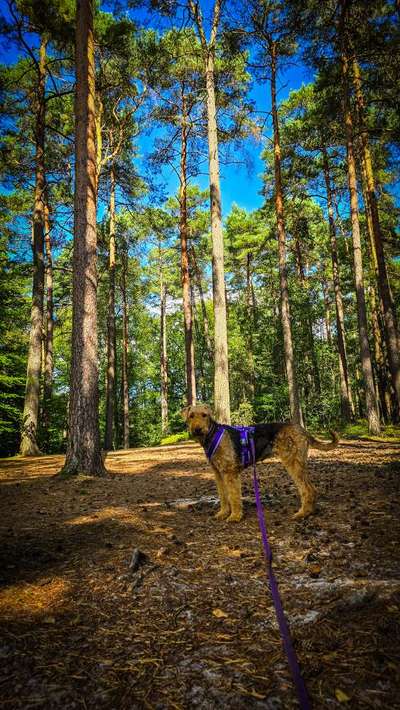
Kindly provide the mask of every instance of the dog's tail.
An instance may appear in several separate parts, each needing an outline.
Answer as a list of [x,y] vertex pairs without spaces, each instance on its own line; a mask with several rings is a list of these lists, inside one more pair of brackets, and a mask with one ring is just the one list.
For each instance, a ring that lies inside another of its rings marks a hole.
[[332,441],[328,442],[329,441],[322,441],[317,439],[307,432],[307,438],[309,443],[311,447],[321,450],[326,451],[334,449],[338,445],[339,439],[338,434],[334,431],[330,429],[330,433],[332,437]]

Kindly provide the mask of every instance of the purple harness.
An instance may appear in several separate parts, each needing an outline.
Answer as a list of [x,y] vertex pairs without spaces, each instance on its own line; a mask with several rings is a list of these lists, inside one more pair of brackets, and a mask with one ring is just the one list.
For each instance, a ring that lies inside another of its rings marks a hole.
[[[241,452],[241,460],[244,468],[248,467],[253,461],[251,446],[251,441],[254,441],[253,434],[254,436],[254,427],[235,426],[230,426],[229,428],[237,430],[240,436]],[[219,425],[213,438],[206,451],[206,455],[209,461],[217,449],[221,441],[223,435],[227,427],[223,425]]]
[[[241,444],[241,458],[244,468],[253,463],[253,481],[258,519],[262,540],[269,586],[280,631],[301,710],[310,710],[311,707],[304,681],[302,677],[296,654],[292,642],[286,618],[284,613],[277,582],[272,565],[272,553],[268,538],[256,469],[256,456],[254,438],[254,427],[237,427],[231,427],[239,431]],[[226,428],[220,424],[206,452],[206,456],[210,461],[220,443]]]

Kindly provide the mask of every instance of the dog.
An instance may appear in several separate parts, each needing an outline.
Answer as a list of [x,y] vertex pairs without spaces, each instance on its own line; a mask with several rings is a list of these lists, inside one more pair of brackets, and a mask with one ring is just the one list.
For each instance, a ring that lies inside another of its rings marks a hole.
[[[243,511],[240,473],[249,463],[243,463],[240,432],[236,428],[220,424],[215,420],[211,408],[205,404],[185,407],[181,413],[193,438],[198,441],[209,454],[209,461],[214,473],[220,502],[220,509],[214,516],[219,519],[226,519],[229,523],[242,521]],[[290,422],[277,422],[254,425],[254,447],[256,461],[261,461],[273,455],[278,457],[295,483],[300,497],[301,505],[294,518],[305,518],[315,512],[316,500],[316,490],[309,477],[307,462],[309,447],[325,451],[333,449],[338,445],[339,438],[336,432],[331,431],[332,441],[324,442],[315,438],[300,425]],[[212,443],[216,434],[221,426],[224,430],[217,448],[211,453]]]

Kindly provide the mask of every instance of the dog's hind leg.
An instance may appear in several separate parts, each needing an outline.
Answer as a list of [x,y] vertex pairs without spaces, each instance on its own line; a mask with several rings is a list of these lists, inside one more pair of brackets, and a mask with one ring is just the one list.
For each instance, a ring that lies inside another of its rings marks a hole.
[[219,472],[213,467],[218,493],[220,501],[220,510],[216,513],[214,517],[218,519],[226,519],[231,513],[231,508],[229,500],[228,495],[223,478]]
[[307,462],[307,449],[304,451],[300,450],[294,451],[277,451],[280,459],[286,469],[297,487],[301,501],[301,507],[293,517],[296,518],[304,518],[310,515],[315,511],[316,497],[316,490],[309,477]]
[[297,487],[301,501],[301,507],[293,517],[296,518],[304,518],[309,516],[315,511],[316,499],[316,490],[310,480],[308,471],[307,462],[302,462],[296,459],[292,462],[284,464],[289,474]]

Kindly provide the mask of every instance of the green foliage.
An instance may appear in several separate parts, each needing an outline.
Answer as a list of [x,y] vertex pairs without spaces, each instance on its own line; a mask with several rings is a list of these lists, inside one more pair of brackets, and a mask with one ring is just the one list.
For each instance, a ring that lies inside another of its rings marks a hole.
[[170,435],[161,439],[161,445],[170,445],[178,443],[183,441],[187,441],[189,439],[189,435],[187,431],[183,431],[175,434]]
[[362,439],[378,441],[400,441],[400,426],[394,424],[383,427],[380,436],[372,436],[368,431],[368,424],[366,420],[359,420],[359,421],[349,424],[339,429],[341,438],[350,439]]

